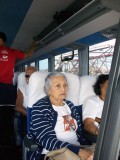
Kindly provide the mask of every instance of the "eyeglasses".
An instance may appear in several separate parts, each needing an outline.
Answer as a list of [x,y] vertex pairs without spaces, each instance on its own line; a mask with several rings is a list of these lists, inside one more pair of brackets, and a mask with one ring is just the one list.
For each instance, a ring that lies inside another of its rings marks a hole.
[[32,75],[25,75],[26,78],[28,78]]

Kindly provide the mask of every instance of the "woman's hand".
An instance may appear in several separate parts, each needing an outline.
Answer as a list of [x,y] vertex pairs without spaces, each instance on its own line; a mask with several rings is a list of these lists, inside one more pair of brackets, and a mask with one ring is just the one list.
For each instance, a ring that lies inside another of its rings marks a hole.
[[88,160],[93,160],[94,154],[90,155],[87,159]]
[[89,151],[85,149],[80,149],[79,153],[78,154],[81,158],[83,160],[93,160],[93,154],[94,156],[93,152]]

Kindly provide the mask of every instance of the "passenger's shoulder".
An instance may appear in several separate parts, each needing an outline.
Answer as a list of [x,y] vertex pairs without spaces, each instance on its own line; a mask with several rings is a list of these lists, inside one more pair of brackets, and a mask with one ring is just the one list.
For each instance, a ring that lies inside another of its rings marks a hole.
[[49,103],[48,97],[44,96],[46,97],[44,97],[40,99],[35,103],[34,104],[33,106],[38,106],[45,105]]
[[98,100],[98,96],[96,95],[92,96],[91,96],[87,99],[85,100],[88,101],[97,101]]

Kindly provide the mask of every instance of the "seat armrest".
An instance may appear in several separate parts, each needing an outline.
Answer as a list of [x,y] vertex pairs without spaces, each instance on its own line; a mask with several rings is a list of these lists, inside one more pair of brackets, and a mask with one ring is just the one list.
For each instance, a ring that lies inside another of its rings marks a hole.
[[24,139],[24,146],[28,148],[30,151],[34,151],[37,150],[38,146],[38,144],[36,144],[36,142],[32,139],[31,139],[26,136]]

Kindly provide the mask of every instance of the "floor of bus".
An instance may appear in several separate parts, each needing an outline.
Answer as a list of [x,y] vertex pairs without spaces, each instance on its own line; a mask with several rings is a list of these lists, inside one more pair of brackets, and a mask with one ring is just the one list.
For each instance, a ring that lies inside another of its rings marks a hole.
[[15,160],[22,160],[22,147],[21,146],[17,146],[13,145],[15,146],[0,146],[0,160],[10,160],[8,159]]

